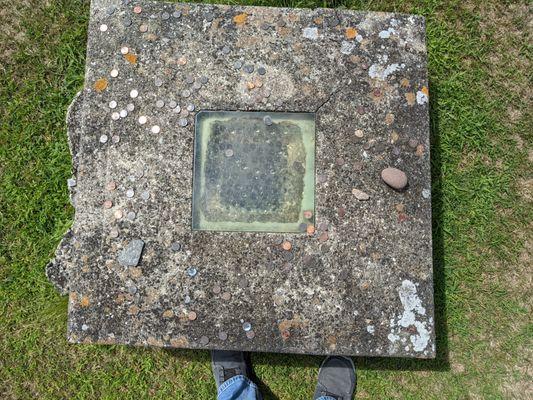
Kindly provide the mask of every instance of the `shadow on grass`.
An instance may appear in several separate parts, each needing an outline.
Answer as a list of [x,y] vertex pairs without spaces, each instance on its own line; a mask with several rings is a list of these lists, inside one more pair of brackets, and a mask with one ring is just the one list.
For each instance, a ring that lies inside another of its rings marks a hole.
[[[430,81],[430,130],[431,152],[432,200],[433,271],[435,312],[436,346],[436,357],[432,359],[419,359],[372,357],[359,357],[355,358],[357,366],[360,370],[370,370],[445,371],[449,370],[448,339],[445,280],[443,214],[441,152],[439,132],[439,116],[437,110],[438,89]],[[252,355],[257,365],[281,366],[289,368],[317,368],[324,357],[287,354],[257,353]],[[205,362],[208,353],[191,351],[183,352],[171,351],[176,357],[194,359],[201,362]],[[279,399],[276,395],[255,375],[255,381],[259,384],[260,390],[265,399]]]

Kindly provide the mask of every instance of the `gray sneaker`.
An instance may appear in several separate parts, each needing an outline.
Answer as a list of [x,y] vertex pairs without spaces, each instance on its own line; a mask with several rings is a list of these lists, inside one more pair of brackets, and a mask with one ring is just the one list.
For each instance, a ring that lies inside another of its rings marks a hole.
[[238,375],[243,375],[250,378],[250,364],[246,361],[244,352],[234,351],[211,350],[212,365],[212,369],[216,383],[217,389],[219,388],[222,383],[231,378]]
[[325,359],[322,364],[319,371],[318,382],[313,399],[316,400],[323,396],[328,396],[338,400],[352,400],[356,386],[356,375],[354,363],[350,358],[339,356],[330,356]]

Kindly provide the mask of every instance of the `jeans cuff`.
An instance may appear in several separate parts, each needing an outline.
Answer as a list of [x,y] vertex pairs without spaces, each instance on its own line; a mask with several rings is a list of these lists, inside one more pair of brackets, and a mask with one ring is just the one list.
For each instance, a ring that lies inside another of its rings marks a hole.
[[218,395],[219,395],[231,385],[235,382],[238,381],[242,380],[246,382],[247,382],[248,385],[256,390],[257,390],[257,385],[245,376],[243,375],[237,375],[223,382],[220,386],[218,390]]

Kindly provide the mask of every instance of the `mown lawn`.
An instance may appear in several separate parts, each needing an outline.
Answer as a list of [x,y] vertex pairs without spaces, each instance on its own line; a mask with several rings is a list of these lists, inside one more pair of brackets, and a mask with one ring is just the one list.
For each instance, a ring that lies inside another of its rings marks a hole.
[[[359,373],[358,399],[529,399],[533,392],[531,371],[532,327],[530,318],[532,291],[532,147],[531,56],[532,10],[527,1],[476,0],[316,1],[273,1],[239,1],[243,4],[302,7],[337,6],[365,10],[397,11],[421,14],[427,17],[432,131],[432,158],[438,357],[430,361],[358,358]],[[62,235],[72,222],[73,211],[68,201],[66,180],[70,175],[70,160],[64,122],[67,106],[83,82],[88,2],[75,0],[15,0],[0,7],[0,399],[80,399],[107,398],[212,399],[215,392],[207,352],[173,351],[112,346],[68,345],[65,338],[67,299],[59,296],[45,278],[44,269]],[[315,385],[319,358],[257,353],[253,359],[267,399],[310,399]]]

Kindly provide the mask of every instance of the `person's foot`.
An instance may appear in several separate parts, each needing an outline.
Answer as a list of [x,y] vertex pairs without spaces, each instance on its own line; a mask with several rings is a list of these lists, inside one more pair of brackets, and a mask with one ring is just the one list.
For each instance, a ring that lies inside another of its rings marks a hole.
[[323,396],[328,396],[337,400],[351,400],[355,391],[356,383],[356,376],[354,362],[349,358],[338,356],[330,356],[325,359],[320,368],[319,372],[318,381],[313,400],[316,400]]
[[235,376],[239,375],[243,375],[249,378],[250,376],[250,369],[249,364],[246,360],[243,352],[235,351],[211,350],[212,368],[217,387],[218,389],[222,383]]

